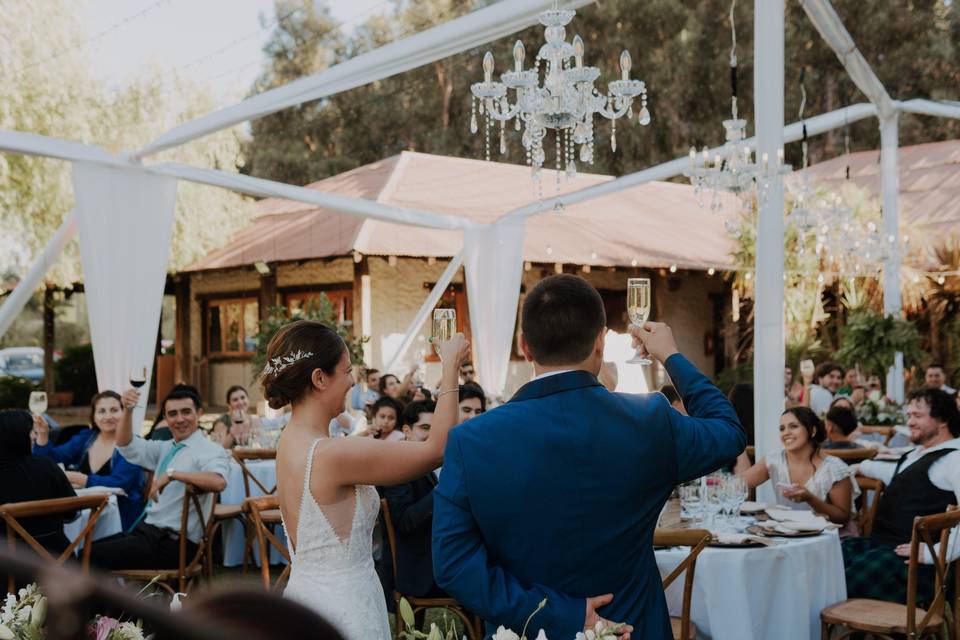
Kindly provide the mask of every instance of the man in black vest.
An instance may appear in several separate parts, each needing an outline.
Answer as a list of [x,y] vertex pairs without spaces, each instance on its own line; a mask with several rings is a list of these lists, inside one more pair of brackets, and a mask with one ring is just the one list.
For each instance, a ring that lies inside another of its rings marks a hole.
[[[435,584],[431,553],[433,506],[433,491],[437,484],[435,471],[406,484],[386,487],[383,494],[388,502],[391,519],[396,530],[397,570],[396,590],[405,596],[422,597],[449,597]],[[436,404],[429,401],[415,401],[406,406],[402,414],[403,432],[407,440],[421,441],[427,438]]]
[[[904,559],[909,557],[909,545],[914,517],[945,512],[948,506],[960,504],[960,417],[953,398],[941,389],[922,388],[911,393],[908,398],[907,420],[911,442],[918,446],[895,462],[867,461],[859,465],[859,474],[883,481],[887,488],[883,494],[869,538],[851,538],[843,541],[843,550],[848,596],[906,603],[907,568]],[[920,566],[917,600],[929,603],[933,596],[933,567]],[[955,534],[950,538],[948,559],[960,557],[960,537]],[[925,565],[933,564],[925,548],[921,546],[921,562]]]

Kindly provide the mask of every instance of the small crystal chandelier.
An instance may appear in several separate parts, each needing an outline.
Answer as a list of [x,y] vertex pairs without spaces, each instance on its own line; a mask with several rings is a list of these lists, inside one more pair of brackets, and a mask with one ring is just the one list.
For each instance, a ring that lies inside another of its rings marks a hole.
[[764,152],[759,163],[755,161],[751,148],[745,143],[747,121],[738,117],[737,94],[737,75],[736,32],[734,20],[735,0],[731,2],[730,16],[732,35],[732,44],[730,59],[732,96],[731,101],[732,118],[722,122],[725,132],[725,145],[712,157],[705,146],[700,154],[691,146],[689,158],[689,169],[683,174],[689,178],[698,196],[704,189],[712,191],[711,209],[716,213],[722,208],[718,193],[725,192],[741,195],[757,187],[758,197],[762,200],[772,180],[789,172],[790,166],[784,164],[783,149],[778,150],[777,157],[774,161]]
[[[617,151],[616,120],[624,116],[632,117],[634,98],[640,97],[639,124],[646,125],[652,120],[647,105],[645,82],[628,77],[632,64],[629,52],[625,50],[620,55],[621,79],[609,82],[607,95],[601,94],[592,84],[601,76],[598,68],[584,65],[584,42],[578,34],[571,43],[566,42],[566,27],[577,13],[572,10],[560,10],[555,2],[554,8],[539,13],[539,21],[545,28],[545,43],[538,52],[533,69],[524,70],[525,47],[520,40],[513,48],[514,69],[501,74],[499,83],[493,79],[494,57],[488,50],[483,59],[484,81],[472,85],[471,133],[478,133],[478,112],[483,119],[486,159],[490,161],[492,120],[500,122],[499,141],[501,155],[506,153],[506,123],[514,118],[517,132],[523,128],[522,143],[536,181],[546,159],[544,143],[548,130],[554,130],[557,171],[565,170],[568,177],[576,176],[575,147],[579,144],[579,160],[592,165],[594,157],[594,113],[612,120],[611,149]],[[540,86],[540,64],[545,66],[545,78]],[[515,101],[511,104],[508,98],[509,90],[515,91]]]

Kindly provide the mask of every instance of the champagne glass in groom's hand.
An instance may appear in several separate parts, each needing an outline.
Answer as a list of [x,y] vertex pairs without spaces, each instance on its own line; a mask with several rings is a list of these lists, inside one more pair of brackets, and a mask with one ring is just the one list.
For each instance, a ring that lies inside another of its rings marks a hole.
[[672,355],[678,352],[670,327],[664,323],[656,322],[646,322],[640,327],[631,326],[629,333],[634,337],[634,345],[642,344],[646,351],[652,356],[662,363]]

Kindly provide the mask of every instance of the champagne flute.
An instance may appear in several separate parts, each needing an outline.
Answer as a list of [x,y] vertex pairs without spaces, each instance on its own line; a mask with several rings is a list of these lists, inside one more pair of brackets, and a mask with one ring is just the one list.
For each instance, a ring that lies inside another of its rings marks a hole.
[[41,415],[46,412],[48,406],[47,393],[40,391],[35,391],[30,393],[28,404],[30,412],[34,415],[37,416]]
[[[145,385],[147,376],[147,370],[146,366],[135,366],[130,369],[129,376],[129,381],[132,387],[136,388],[138,390]],[[137,407],[141,406],[138,400]]]
[[456,316],[456,311],[453,309],[435,309],[433,317],[433,329],[432,333],[433,339],[433,346],[439,358],[440,355],[439,343],[450,339],[457,333]]
[[[651,306],[651,286],[649,278],[629,278],[627,282],[627,312],[633,327],[642,328],[649,318]],[[651,364],[651,360],[644,355],[642,345],[638,345],[635,355],[626,363],[646,365]]]

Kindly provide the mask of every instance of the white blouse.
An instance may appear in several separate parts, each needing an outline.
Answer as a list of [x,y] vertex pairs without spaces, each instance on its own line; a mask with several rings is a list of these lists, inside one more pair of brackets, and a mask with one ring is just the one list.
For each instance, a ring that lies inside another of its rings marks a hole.
[[[804,486],[808,491],[819,499],[826,502],[830,491],[835,483],[847,479],[852,484],[851,513],[855,511],[854,504],[856,499],[861,493],[858,485],[854,479],[854,475],[847,463],[836,457],[826,455],[823,461]],[[795,502],[783,496],[777,484],[794,484],[790,477],[785,450],[781,450],[777,456],[767,460],[767,466],[770,479],[774,486],[777,504],[783,507],[796,510],[813,510],[808,502]]]

